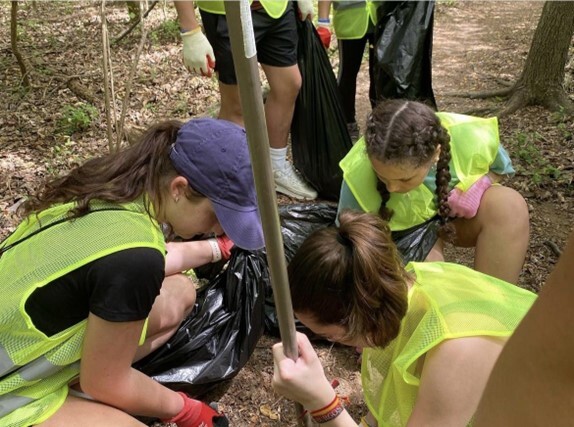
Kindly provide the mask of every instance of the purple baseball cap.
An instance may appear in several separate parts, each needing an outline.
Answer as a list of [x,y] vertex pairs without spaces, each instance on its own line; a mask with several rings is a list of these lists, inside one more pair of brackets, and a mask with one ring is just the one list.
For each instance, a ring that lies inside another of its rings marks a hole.
[[217,218],[227,236],[239,247],[248,250],[256,250],[264,247],[264,239],[258,210],[256,193],[245,131],[243,128],[229,121],[210,118],[200,118],[190,120],[182,126],[170,151],[170,158],[177,172],[186,178],[193,189],[210,199],[214,207]]

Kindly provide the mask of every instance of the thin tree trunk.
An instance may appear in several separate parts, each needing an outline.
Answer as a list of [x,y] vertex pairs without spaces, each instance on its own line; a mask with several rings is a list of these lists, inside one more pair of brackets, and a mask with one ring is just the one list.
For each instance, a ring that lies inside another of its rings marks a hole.
[[30,82],[28,76],[28,72],[26,66],[20,53],[17,45],[18,33],[17,28],[17,24],[18,0],[11,0],[11,48],[20,68],[22,76],[22,80],[24,87],[29,88],[30,86]]

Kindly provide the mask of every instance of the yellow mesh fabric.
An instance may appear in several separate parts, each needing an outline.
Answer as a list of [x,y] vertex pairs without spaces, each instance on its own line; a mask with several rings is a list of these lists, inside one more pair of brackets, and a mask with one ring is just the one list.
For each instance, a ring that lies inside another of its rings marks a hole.
[[[277,19],[283,15],[286,9],[288,4],[288,0],[261,0],[260,2],[269,16],[275,19]],[[225,14],[225,8],[224,4],[222,0],[197,0],[196,3],[200,9],[210,13],[219,14]]]
[[415,370],[419,358],[431,349],[447,339],[472,336],[486,336],[509,337],[536,298],[535,294],[510,284],[459,265],[447,263],[410,263],[406,269],[415,273],[416,281],[409,293],[409,304],[407,314],[403,320],[399,336],[384,349],[376,348],[365,349],[362,358],[362,379],[366,403],[381,427],[398,427],[406,425],[414,406],[420,382],[420,373]]
[[[450,134],[451,140],[451,161],[459,183],[455,186],[465,192],[478,179],[489,172],[490,167],[496,158],[499,146],[498,123],[496,117],[488,118],[482,118],[451,113],[436,113],[442,124]],[[376,188],[378,180],[369,160],[366,150],[366,142],[362,137],[339,163],[343,173],[344,179],[362,209],[366,212],[378,212],[382,199]],[[386,206],[395,212],[389,223],[391,230],[404,230],[420,224],[433,217],[437,212],[437,206],[434,194],[424,184],[406,193],[392,193]]]
[[[0,367],[0,399],[27,397],[35,400],[1,418],[0,425],[27,425],[38,422],[38,417],[56,410],[66,396],[68,381],[78,374],[81,348],[85,327],[84,321],[49,338],[35,328],[24,309],[27,297],[36,289],[94,260],[117,251],[134,247],[150,247],[165,252],[163,236],[158,225],[145,211],[142,203],[132,203],[121,206],[101,203],[91,205],[94,212],[74,220],[65,220],[72,204],[59,205],[43,212],[22,223],[14,233],[0,245],[0,249],[9,247],[16,242],[20,242],[4,252],[0,260],[0,284],[3,294],[0,304]],[[41,226],[42,230],[35,234]]]

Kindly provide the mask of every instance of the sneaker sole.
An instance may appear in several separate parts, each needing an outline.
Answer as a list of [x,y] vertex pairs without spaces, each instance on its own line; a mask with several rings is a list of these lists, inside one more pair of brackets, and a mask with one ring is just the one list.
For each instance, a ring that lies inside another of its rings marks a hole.
[[317,195],[313,196],[308,196],[297,193],[295,193],[289,190],[282,186],[276,184],[275,187],[276,192],[278,192],[297,199],[302,200],[313,200],[317,198]]

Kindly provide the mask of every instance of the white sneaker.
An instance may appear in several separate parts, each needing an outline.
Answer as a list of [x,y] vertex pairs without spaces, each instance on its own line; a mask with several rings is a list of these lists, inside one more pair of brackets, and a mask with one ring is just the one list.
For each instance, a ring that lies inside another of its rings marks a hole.
[[290,163],[286,163],[285,167],[281,170],[274,170],[274,178],[276,191],[298,199],[309,200],[317,199],[317,192],[308,184],[304,180]]

